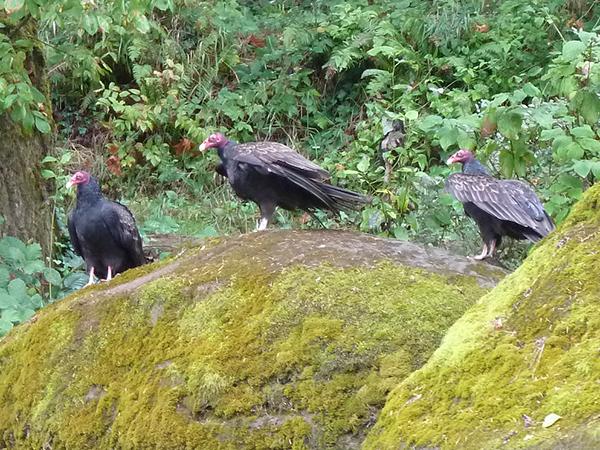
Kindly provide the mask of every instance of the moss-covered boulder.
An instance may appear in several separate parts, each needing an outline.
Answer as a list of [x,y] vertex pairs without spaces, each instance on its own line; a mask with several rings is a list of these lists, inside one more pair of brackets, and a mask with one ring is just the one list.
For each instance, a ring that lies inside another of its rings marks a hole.
[[366,441],[365,448],[381,450],[402,448],[483,449],[507,448],[566,449],[600,449],[600,184],[588,191],[564,224],[535,250],[518,270],[506,278],[451,327],[439,348],[424,367],[412,374],[392,392],[379,420]]
[[110,448],[137,449],[350,448],[359,446],[391,389],[428,359],[449,326],[504,274],[501,270],[415,245],[347,232],[260,232],[207,244],[202,248],[189,250],[171,261],[130,271],[109,283],[88,288],[40,312],[31,322],[18,327],[0,342],[0,448]]

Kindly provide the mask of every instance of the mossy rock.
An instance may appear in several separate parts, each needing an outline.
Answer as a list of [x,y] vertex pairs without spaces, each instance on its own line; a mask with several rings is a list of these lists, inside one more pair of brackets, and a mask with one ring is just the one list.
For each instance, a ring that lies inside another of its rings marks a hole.
[[45,309],[0,341],[0,448],[241,449],[357,448],[381,409],[390,390],[428,359],[451,324],[504,274],[502,270],[429,248],[352,233],[287,231],[258,233],[207,242],[203,248],[189,249],[173,260],[131,270],[109,283],[88,288]]
[[[566,449],[599,449],[600,443],[600,184],[587,191],[564,224],[537,247],[518,270],[506,278],[453,325],[428,363],[403,381],[392,393],[378,421],[365,442],[365,448],[381,450],[402,448],[481,449],[507,448]],[[551,426],[543,427],[544,420],[551,413],[562,417]]]

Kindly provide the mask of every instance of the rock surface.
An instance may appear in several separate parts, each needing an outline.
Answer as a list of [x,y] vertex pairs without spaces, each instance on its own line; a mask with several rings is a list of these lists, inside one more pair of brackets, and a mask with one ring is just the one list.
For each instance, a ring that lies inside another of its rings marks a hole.
[[188,249],[174,259],[129,271],[109,283],[85,289],[45,309],[0,341],[0,448],[113,448],[134,449],[358,448],[381,409],[390,390],[427,361],[448,328],[504,274],[502,270],[437,250],[353,233],[284,231],[251,234],[206,242],[203,247]]
[[381,450],[402,448],[479,449],[598,449],[600,443],[600,184],[589,189],[565,222],[536,248],[519,269],[507,277],[451,327],[440,346],[425,366],[410,375],[391,393],[379,419],[363,448]]

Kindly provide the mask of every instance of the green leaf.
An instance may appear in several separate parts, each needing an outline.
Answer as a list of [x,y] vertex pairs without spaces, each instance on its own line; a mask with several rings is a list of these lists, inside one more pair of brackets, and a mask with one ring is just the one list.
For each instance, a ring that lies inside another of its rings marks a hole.
[[134,17],[134,24],[136,28],[139,32],[144,34],[150,31],[150,24],[148,20],[145,15],[140,14]]
[[24,0],[5,0],[4,4],[4,8],[7,13],[11,14],[21,9],[24,5]]
[[18,311],[17,319],[16,322],[21,323],[29,319],[35,314],[35,310],[34,310],[30,308],[23,308]]
[[359,172],[363,172],[364,173],[368,171],[370,164],[369,159],[367,155],[363,155],[362,159],[359,162],[356,167]]
[[458,132],[457,128],[445,126],[438,131],[438,136],[441,148],[445,150],[451,146],[457,143],[458,136]]
[[529,82],[524,85],[522,89],[524,93],[528,96],[533,97],[537,97],[541,95],[541,91],[535,86],[531,83]]
[[541,127],[545,129],[544,131],[549,131],[553,124],[554,120],[552,113],[545,109],[537,108],[531,114],[532,119]]
[[166,11],[167,9],[171,9],[173,8],[171,0],[154,0],[153,5],[156,8],[162,11]]
[[35,126],[40,133],[46,134],[50,132],[51,130],[50,123],[49,125],[48,121],[39,117],[35,117]]
[[97,33],[99,26],[98,21],[96,16],[88,12],[88,13],[83,16],[83,19],[82,26],[86,33],[90,34],[88,35],[93,35]]
[[41,162],[43,164],[49,163],[53,163],[58,162],[58,159],[56,157],[48,155],[43,158]]
[[568,147],[574,143],[572,136],[563,135],[557,136],[553,141],[552,146],[553,152],[560,161],[566,159],[566,155]]
[[4,289],[0,290],[0,310],[1,310],[18,306],[18,302],[16,298],[9,294],[4,290],[2,290]]
[[25,282],[19,278],[15,278],[9,282],[7,290],[9,295],[16,299],[21,300],[29,297],[27,294],[27,288]]
[[582,160],[577,160],[573,165],[573,169],[580,177],[585,178],[588,176],[592,169],[593,162],[592,161]]
[[53,285],[57,286],[61,285],[62,280],[61,276],[59,272],[52,268],[48,267],[44,269],[43,273],[45,280],[52,284]]
[[468,148],[470,149],[475,148],[476,144],[475,138],[469,133],[466,132],[462,130],[459,130],[458,136],[456,141],[458,146],[461,148]]
[[519,134],[521,130],[523,120],[521,115],[515,111],[508,111],[500,115],[499,115],[497,124],[498,126],[498,131],[506,137],[510,139],[517,139]]
[[[83,287],[87,284],[88,280],[88,275],[84,273],[80,272],[74,272],[65,277],[63,282],[64,287],[69,290],[75,290],[79,289]],[[205,237],[207,236],[202,236]]]
[[583,148],[577,143],[573,143],[566,147],[566,155],[567,159],[572,160],[580,159],[584,157],[585,152]]
[[12,263],[16,265],[21,265],[25,262],[26,258],[21,248],[15,246],[11,246],[5,249],[2,249],[2,256]]
[[408,110],[405,114],[405,118],[410,121],[413,121],[417,119],[419,115],[418,111],[414,110]]
[[595,134],[591,127],[588,125],[583,125],[585,126],[576,127],[572,128],[570,132],[571,134],[572,135],[578,138],[595,138]]
[[41,173],[41,176],[45,179],[49,179],[56,178],[56,175],[54,171],[47,169],[42,169],[40,173]]
[[589,151],[595,155],[600,155],[600,141],[594,139],[588,138],[577,138],[576,141],[582,148],[588,151]]
[[563,130],[559,128],[557,128],[553,129],[543,130],[540,134],[540,140],[545,141],[553,140],[559,137],[565,136],[565,134]]
[[20,312],[15,308],[10,308],[2,311],[2,319],[5,320],[15,323],[19,323],[22,321]]
[[514,173],[514,158],[513,154],[509,151],[505,150],[500,152],[499,158],[500,162],[500,166],[502,174],[505,178],[511,178]]
[[28,244],[24,251],[27,260],[32,261],[32,260],[41,259],[42,255],[42,250],[40,244],[36,243]]
[[0,266],[0,288],[3,288],[7,286],[9,281],[10,281],[10,274],[9,270],[5,267]]
[[575,60],[586,50],[586,46],[583,42],[579,41],[567,41],[563,46],[562,50],[562,54],[563,58],[570,62]]
[[600,161],[594,161],[592,167],[592,172],[596,180],[600,179]]
[[40,260],[32,260],[34,261],[29,261],[24,265],[23,270],[24,273],[30,275],[35,273],[39,273],[43,271],[45,267],[42,261]]
[[11,322],[0,317],[0,335],[6,334],[13,326],[12,322]]
[[573,99],[572,105],[583,118],[591,125],[595,125],[600,117],[600,99],[596,92],[587,90],[579,90]]
[[420,122],[418,126],[422,131],[426,132],[430,132],[434,130],[441,125],[443,121],[442,117],[435,115],[429,115]]

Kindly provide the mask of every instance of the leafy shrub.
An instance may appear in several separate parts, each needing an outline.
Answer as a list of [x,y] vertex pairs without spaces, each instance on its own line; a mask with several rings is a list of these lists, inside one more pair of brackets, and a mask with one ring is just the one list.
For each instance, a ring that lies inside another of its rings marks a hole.
[[0,335],[4,334],[16,324],[23,322],[30,318],[37,309],[83,286],[86,281],[85,274],[78,273],[62,274],[57,270],[44,264],[40,245],[36,243],[27,244],[16,238],[8,236],[0,239]]

